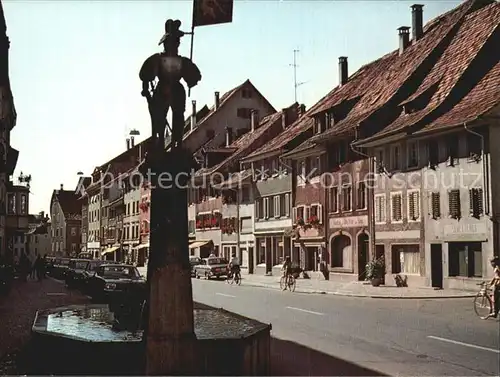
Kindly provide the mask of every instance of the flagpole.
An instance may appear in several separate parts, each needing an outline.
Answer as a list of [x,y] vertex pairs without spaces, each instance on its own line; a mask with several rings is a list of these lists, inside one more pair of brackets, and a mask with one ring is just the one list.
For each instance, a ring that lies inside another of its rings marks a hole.
[[[190,51],[190,59],[192,62],[193,57],[193,53],[194,39],[194,22],[192,23],[191,34]],[[190,97],[191,88],[188,88],[188,97]],[[193,18],[194,16],[194,10],[193,12]]]

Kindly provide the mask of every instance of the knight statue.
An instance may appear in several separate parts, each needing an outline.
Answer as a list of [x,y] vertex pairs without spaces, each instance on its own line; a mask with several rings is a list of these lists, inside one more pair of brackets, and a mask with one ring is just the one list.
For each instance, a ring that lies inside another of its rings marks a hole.
[[[146,97],[152,124],[152,136],[155,144],[165,148],[165,132],[167,124],[167,114],[170,107],[172,109],[171,144],[172,149],[181,148],[184,126],[184,117],[186,98],[186,93],[183,85],[180,80],[184,79],[189,88],[194,87],[201,79],[201,74],[197,66],[188,58],[179,56],[178,51],[180,40],[186,33],[180,30],[181,22],[177,20],[168,19],[165,24],[165,33],[159,43],[164,45],[164,51],[151,56],[143,63],[139,75],[142,82],[142,96]],[[159,80],[155,86],[156,78]]]

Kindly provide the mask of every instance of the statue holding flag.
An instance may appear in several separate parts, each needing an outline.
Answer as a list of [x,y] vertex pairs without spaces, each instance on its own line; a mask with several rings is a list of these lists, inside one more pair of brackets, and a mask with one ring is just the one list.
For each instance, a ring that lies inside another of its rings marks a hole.
[[[186,33],[180,30],[181,22],[177,20],[168,19],[165,24],[165,33],[159,43],[164,45],[164,51],[151,56],[144,62],[139,74],[142,84],[142,96],[146,97],[152,124],[152,136],[156,144],[164,148],[165,133],[167,122],[166,116],[170,107],[172,111],[172,123],[171,128],[172,138],[171,149],[180,148],[182,143],[186,97],[185,89],[181,82],[183,78],[189,88],[194,87],[201,79],[201,73],[195,64],[188,58],[179,56],[178,51],[180,40]],[[156,78],[158,83],[154,85]]]

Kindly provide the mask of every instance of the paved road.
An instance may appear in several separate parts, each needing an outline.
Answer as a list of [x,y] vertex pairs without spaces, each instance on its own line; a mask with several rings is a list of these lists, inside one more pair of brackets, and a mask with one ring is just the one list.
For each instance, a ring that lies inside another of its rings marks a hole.
[[[271,324],[273,336],[278,339],[299,343],[309,348],[359,365],[381,373],[393,375],[448,375],[458,376],[499,375],[499,322],[494,320],[484,321],[477,318],[473,311],[471,299],[423,300],[384,300],[292,293],[253,287],[237,286],[231,286],[222,281],[193,280],[193,294],[196,301],[235,312]],[[299,359],[302,370],[298,374],[313,374],[318,363],[308,355]],[[342,374],[333,361],[318,374]],[[370,374],[355,372],[349,375]]]

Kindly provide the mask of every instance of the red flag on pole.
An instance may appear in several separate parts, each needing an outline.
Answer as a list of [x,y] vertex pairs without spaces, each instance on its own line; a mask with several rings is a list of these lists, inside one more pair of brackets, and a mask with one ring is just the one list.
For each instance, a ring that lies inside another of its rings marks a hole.
[[233,0],[194,0],[193,9],[193,28],[197,26],[216,25],[214,24],[228,23],[232,22],[233,8]]

